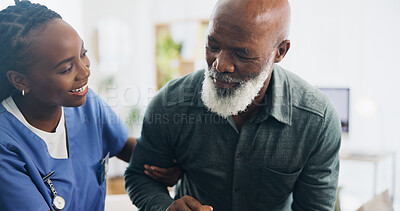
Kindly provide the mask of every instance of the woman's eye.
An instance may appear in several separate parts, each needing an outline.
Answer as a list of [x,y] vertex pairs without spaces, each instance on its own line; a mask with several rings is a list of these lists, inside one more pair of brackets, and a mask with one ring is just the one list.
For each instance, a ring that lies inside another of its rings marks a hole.
[[88,51],[89,50],[85,50],[82,54],[82,58],[86,56]]
[[65,73],[71,72],[71,71],[73,67],[72,65],[66,69],[65,69],[59,73],[63,74],[67,74]]

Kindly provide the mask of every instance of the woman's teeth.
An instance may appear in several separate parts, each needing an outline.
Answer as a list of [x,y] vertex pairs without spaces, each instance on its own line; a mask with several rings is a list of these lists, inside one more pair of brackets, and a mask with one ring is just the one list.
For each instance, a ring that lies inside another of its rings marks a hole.
[[82,92],[86,90],[87,84],[82,87],[74,90],[69,91],[74,93],[78,92]]

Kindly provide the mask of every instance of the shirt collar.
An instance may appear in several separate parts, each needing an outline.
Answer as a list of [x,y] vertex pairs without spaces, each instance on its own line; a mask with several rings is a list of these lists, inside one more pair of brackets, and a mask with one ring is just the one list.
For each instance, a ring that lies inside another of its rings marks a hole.
[[[266,95],[264,98],[264,102],[261,106],[263,107],[261,111],[255,119],[254,118],[255,122],[259,123],[266,120],[270,116],[274,117],[278,121],[291,126],[292,118],[292,103],[291,92],[287,76],[284,69],[277,65],[275,65],[272,74],[270,83],[268,87]],[[204,104],[201,98],[202,83],[204,79],[204,74],[201,74],[201,80],[200,78],[199,83],[195,88],[193,97],[191,101],[191,105],[199,107],[207,108]]]
[[286,74],[284,69],[277,65],[275,65],[272,74],[270,83],[267,90],[266,95],[264,98],[264,103],[262,111],[259,115],[255,120],[258,124],[259,123],[266,120],[270,116],[274,117],[278,121],[291,126],[292,120],[292,95],[289,82]]

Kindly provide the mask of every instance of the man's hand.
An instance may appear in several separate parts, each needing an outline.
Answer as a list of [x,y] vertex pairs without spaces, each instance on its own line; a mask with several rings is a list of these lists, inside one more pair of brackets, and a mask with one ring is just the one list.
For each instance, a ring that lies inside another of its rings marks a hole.
[[181,198],[173,202],[166,210],[167,211],[212,211],[213,209],[212,207],[207,205],[203,205],[198,201],[192,197],[187,195],[186,195]]
[[[178,164],[170,168],[160,168],[156,166],[152,166],[145,164],[144,167],[145,168],[144,173],[153,179],[163,183],[168,186],[172,186],[175,185],[181,176],[182,175],[182,171],[179,165]],[[176,159],[175,161],[174,159],[174,163],[177,163]]]

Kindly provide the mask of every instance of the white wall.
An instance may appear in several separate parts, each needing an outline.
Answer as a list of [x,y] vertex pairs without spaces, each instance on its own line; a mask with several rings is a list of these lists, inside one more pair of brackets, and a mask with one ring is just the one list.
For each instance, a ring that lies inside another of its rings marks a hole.
[[[344,143],[344,147],[374,149],[392,149],[399,146],[400,137],[396,130],[397,125],[396,118],[400,117],[399,112],[396,106],[400,101],[396,95],[399,90],[396,83],[400,75],[400,65],[397,60],[400,56],[400,30],[398,26],[400,22],[400,2],[395,0],[376,1],[372,0],[341,0],[337,1],[319,0],[306,0],[302,1],[291,1],[292,9],[292,29],[291,33],[292,47],[283,65],[301,76],[313,84],[321,86],[351,87],[351,120],[349,140]],[[367,97],[376,102],[378,109],[377,113],[370,118],[364,118],[355,111],[357,101],[362,97]]]
[[[82,30],[82,12],[83,14],[81,0],[29,0],[33,3],[39,3],[44,5],[60,14],[63,18],[65,20],[71,25],[79,32],[83,31]],[[7,6],[14,5],[14,0],[1,0],[0,3],[0,10],[5,9]],[[80,35],[82,36],[81,32]]]

